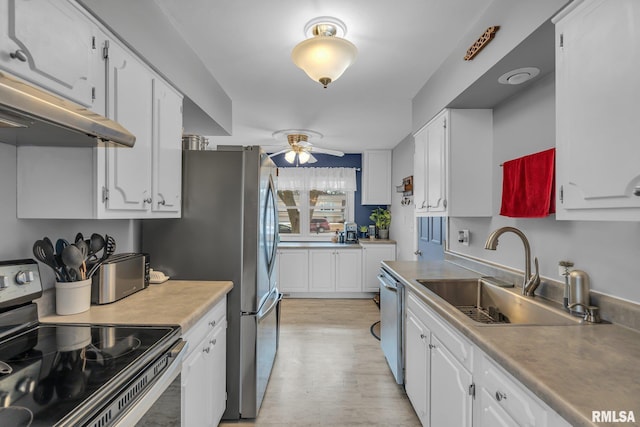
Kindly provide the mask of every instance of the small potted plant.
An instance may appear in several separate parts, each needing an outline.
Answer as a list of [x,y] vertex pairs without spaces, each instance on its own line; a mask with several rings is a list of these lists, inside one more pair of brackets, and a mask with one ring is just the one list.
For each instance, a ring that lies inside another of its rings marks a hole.
[[362,239],[367,238],[368,226],[363,225],[359,227],[360,235],[359,237]]
[[374,222],[378,230],[378,237],[381,239],[388,239],[389,233],[389,227],[391,220],[391,214],[389,210],[384,208],[377,208],[372,211],[370,216],[370,220]]

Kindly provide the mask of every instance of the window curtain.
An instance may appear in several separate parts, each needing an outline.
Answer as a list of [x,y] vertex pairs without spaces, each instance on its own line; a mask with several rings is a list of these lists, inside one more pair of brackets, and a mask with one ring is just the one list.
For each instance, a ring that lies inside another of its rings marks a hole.
[[278,179],[278,189],[282,190],[303,191],[315,190],[328,191],[356,191],[356,172],[355,168],[319,168],[309,167],[301,168],[294,167],[290,168],[279,168]]

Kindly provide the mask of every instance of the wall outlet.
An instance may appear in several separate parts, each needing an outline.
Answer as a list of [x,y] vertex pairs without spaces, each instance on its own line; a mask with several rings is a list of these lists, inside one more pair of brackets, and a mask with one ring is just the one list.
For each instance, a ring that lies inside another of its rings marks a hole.
[[458,242],[463,244],[465,246],[469,246],[470,238],[470,233],[468,229],[458,230]]

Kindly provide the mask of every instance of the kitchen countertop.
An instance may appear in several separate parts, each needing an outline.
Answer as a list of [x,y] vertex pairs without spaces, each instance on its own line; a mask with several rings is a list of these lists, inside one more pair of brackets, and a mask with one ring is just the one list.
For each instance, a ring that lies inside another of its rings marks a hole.
[[328,241],[305,241],[307,242],[299,241],[282,241],[278,243],[278,247],[284,249],[288,248],[295,249],[311,249],[334,248],[359,249],[362,247],[360,243],[365,244],[396,244],[397,241],[385,239],[363,239],[358,243],[335,243]]
[[472,326],[460,320],[456,309],[441,300],[416,281],[416,279],[473,278],[481,275],[445,261],[439,262],[384,261],[383,263],[426,303],[500,365],[529,389],[573,426],[590,426],[599,425],[591,421],[591,412],[597,410],[634,412],[637,422],[625,425],[639,425],[640,411],[640,335],[638,331],[612,324],[579,324],[568,326],[520,326],[510,325]]
[[180,325],[183,335],[190,328],[232,289],[233,283],[229,281],[190,281],[170,280],[161,284],[151,284],[147,288],[111,304],[97,305],[92,305],[88,311],[78,314],[61,316],[53,314],[39,317],[42,323],[81,323],[104,324],[159,325]]

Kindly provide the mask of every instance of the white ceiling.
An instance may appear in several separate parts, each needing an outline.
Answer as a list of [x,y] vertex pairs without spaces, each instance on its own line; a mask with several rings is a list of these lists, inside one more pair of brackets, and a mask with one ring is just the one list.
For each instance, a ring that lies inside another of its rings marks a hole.
[[[353,153],[367,149],[392,148],[411,132],[411,100],[466,32],[469,26],[489,4],[491,0],[191,0],[187,8],[184,0],[156,0],[233,101],[233,136],[210,138],[215,145],[251,145],[274,146],[281,144],[270,136],[274,131],[289,128],[314,130],[323,134],[324,139],[312,141],[318,146]],[[326,89],[314,82],[291,62],[290,53],[294,46],[305,38],[304,25],[317,16],[334,16],[347,24],[347,38],[358,47],[358,56],[354,65]]]

